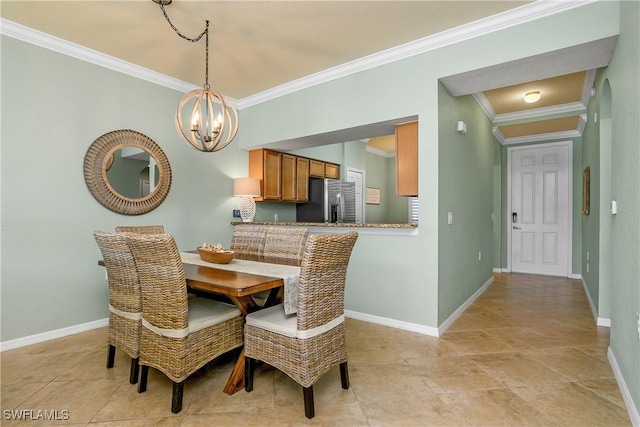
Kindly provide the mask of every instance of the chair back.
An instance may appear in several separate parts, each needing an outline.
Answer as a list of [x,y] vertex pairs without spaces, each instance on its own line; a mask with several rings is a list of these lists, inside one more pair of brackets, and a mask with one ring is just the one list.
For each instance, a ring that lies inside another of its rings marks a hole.
[[238,224],[234,226],[231,242],[230,249],[235,252],[235,258],[240,259],[256,261],[262,261],[263,252],[265,243],[266,230],[266,226],[242,224]]
[[339,316],[344,315],[344,293],[347,269],[353,247],[358,237],[357,231],[339,234],[315,234],[308,237],[302,260],[298,291],[297,330],[304,330],[311,329],[325,324]]
[[116,232],[128,232],[142,234],[164,234],[164,229],[163,225],[148,225],[146,226],[117,226],[115,229]]
[[267,226],[263,254],[263,262],[300,266],[301,264],[304,251],[308,235],[308,229],[303,227],[293,227],[289,228],[285,227]]
[[128,243],[137,267],[141,287],[143,322],[147,321],[156,328],[181,330],[188,326],[188,299],[185,275],[181,258],[176,244],[171,234],[139,234],[127,233]]
[[109,304],[116,309],[123,312],[132,313],[140,313],[142,310],[139,278],[134,259],[128,245],[126,235],[121,234],[96,231],[93,234],[101,252],[106,269],[109,288]]

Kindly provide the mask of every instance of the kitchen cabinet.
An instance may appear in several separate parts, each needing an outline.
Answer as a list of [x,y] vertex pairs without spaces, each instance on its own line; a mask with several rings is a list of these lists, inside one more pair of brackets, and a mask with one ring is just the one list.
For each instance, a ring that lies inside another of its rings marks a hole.
[[309,173],[311,177],[324,178],[325,176],[325,163],[321,161],[313,159],[310,159],[310,171]]
[[308,195],[309,187],[310,165],[310,159],[300,157],[296,157],[296,202],[309,202],[309,193]]
[[297,184],[296,166],[297,166],[296,156],[288,154],[282,154],[282,196],[281,200],[283,201],[296,202]]
[[395,129],[396,169],[396,192],[398,196],[407,196],[414,197],[418,196],[418,122],[414,121],[397,125]]
[[325,163],[325,178],[339,179],[340,175],[339,169],[339,165],[334,164],[330,163]]
[[310,165],[310,159],[289,154],[263,149],[249,151],[249,177],[261,179],[261,196],[254,199],[258,201],[306,202],[308,202],[308,192]]
[[254,198],[257,201],[280,201],[282,198],[282,153],[263,149],[249,151],[249,176],[253,178],[257,178],[261,180],[261,196]]
[[340,175],[340,166],[336,164],[324,162],[314,159],[310,159],[310,171],[309,175],[312,177],[321,178],[328,178],[339,179]]

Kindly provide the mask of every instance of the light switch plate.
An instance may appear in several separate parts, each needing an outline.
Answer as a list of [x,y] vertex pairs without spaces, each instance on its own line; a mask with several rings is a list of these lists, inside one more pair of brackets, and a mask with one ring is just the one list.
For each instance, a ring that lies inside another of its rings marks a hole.
[[452,212],[448,212],[447,221],[448,221],[448,225],[452,225],[453,223],[453,214]]

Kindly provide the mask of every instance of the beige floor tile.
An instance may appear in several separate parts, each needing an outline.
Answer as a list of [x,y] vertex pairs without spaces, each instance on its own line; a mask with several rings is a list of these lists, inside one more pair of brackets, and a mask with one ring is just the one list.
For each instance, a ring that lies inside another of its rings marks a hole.
[[584,425],[619,426],[627,426],[631,424],[627,411],[583,386],[577,383],[561,383],[557,384],[549,384],[519,388],[513,388],[515,392],[559,425],[572,426]]
[[[78,423],[86,423],[92,420],[97,411],[107,403],[122,384],[120,380],[106,379],[98,379],[87,381],[75,381],[51,382],[20,404],[16,409],[38,411],[57,411],[60,416],[56,416],[57,420],[47,422],[48,425],[58,425]],[[3,421],[3,425],[18,425],[22,426],[37,425],[43,425],[42,420],[31,421]],[[66,410],[68,417],[64,415]]]
[[[171,413],[172,383],[168,378],[154,369],[150,369],[147,385],[147,390],[143,393],[138,393],[136,385],[131,385],[128,381],[124,381],[107,403],[95,415],[92,421],[113,421],[137,419],[166,418],[179,416]],[[193,385],[192,381],[186,380],[183,399],[183,410],[187,408],[193,396],[191,392]]]
[[332,427],[359,426],[369,426],[367,420],[358,403],[337,404],[327,405],[315,402],[315,417],[312,419],[305,418],[304,405],[297,407],[286,407],[275,411],[275,426],[303,426],[307,425]]
[[553,349],[525,351],[525,354],[530,357],[573,380],[586,379],[609,378],[614,376],[610,366],[599,359],[590,356],[580,351],[573,348],[557,348]]
[[605,379],[585,380],[580,381],[579,383],[600,396],[616,404],[622,408],[625,408],[625,404],[618,384],[615,378],[603,378]]
[[378,402],[363,402],[361,406],[370,426],[395,426],[399,427],[420,426],[465,426],[470,424],[456,415],[454,411],[450,408],[437,396],[416,396],[403,399],[394,399]]
[[480,330],[471,331],[447,332],[441,338],[444,342],[452,347],[460,354],[472,354],[491,353],[509,351],[515,350],[505,342],[497,338],[491,336],[485,332]]
[[507,353],[499,353],[484,355],[470,355],[469,359],[476,363],[482,370],[508,387],[513,387],[528,384],[533,384],[553,382],[568,382],[569,378],[549,368],[520,352],[511,352]]
[[[134,419],[130,420],[124,420],[100,422],[92,422],[86,425],[88,427],[147,427],[151,426],[156,427],[181,427],[185,425],[184,417],[176,416],[178,417],[166,418]],[[204,423],[199,425],[205,425]]]
[[186,411],[187,415],[229,412],[236,412],[248,408],[259,410],[274,408],[274,396],[273,375],[268,372],[263,375],[261,370],[257,369],[254,381],[254,388],[252,392],[241,390],[231,395],[224,394],[223,389],[229,377],[229,372],[209,372],[193,382],[192,396]]
[[411,367],[404,366],[400,366],[396,365],[366,366],[355,366],[351,365],[349,369],[350,373],[351,386],[359,402],[385,400],[389,399],[416,396],[433,395],[433,392],[425,383],[419,371]]
[[248,410],[231,412],[223,412],[200,415],[189,415],[185,417],[179,427],[208,427],[212,426],[221,427],[266,427],[275,425],[275,410],[271,409],[252,409]]
[[42,383],[24,383],[2,384],[0,392],[2,409],[9,410],[15,408],[29,398],[48,384],[46,381]]
[[466,393],[447,394],[439,396],[457,415],[470,425],[501,426],[549,426],[554,425],[543,413],[533,407],[509,389],[499,389]]

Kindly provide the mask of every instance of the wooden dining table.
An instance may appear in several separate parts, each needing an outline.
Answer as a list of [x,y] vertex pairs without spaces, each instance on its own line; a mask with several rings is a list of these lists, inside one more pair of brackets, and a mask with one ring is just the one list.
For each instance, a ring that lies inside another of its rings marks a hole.
[[[214,265],[210,266],[183,263],[187,285],[190,288],[197,291],[227,296],[236,306],[244,316],[261,308],[251,296],[257,293],[265,291],[271,291],[265,305],[268,306],[277,302],[278,290],[284,286],[284,280],[280,278],[229,270],[217,269]],[[230,395],[244,388],[244,347],[235,364],[231,374],[223,390],[226,393]]]

